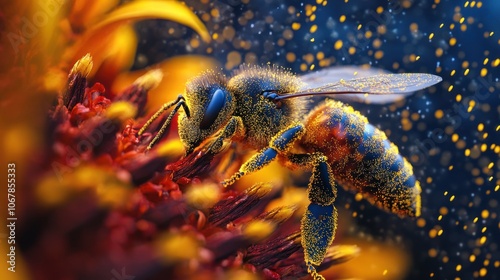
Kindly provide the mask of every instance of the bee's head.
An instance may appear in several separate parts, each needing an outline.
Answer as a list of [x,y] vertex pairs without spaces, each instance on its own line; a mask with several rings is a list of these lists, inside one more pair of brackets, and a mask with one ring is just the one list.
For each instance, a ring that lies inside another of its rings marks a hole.
[[209,71],[195,78],[187,83],[185,95],[186,102],[190,112],[189,117],[184,111],[180,114],[178,123],[179,125],[178,129],[180,138],[186,148],[187,155],[190,153],[206,139],[222,128],[230,119],[235,108],[235,97],[226,89],[226,77],[220,73]]

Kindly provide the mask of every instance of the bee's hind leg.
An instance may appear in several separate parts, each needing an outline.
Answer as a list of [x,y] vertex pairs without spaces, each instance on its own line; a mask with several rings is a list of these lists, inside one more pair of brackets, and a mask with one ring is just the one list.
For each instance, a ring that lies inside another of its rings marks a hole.
[[294,142],[304,135],[305,129],[302,124],[298,123],[289,126],[271,139],[269,147],[265,148],[259,152],[242,165],[238,172],[229,179],[223,182],[224,187],[230,185],[247,173],[254,172],[262,168],[267,165],[275,159],[278,153],[286,157],[292,165],[307,167],[311,167],[313,171],[308,188],[308,195],[310,202],[307,210],[302,219],[301,223],[302,245],[304,249],[304,256],[306,265],[309,273],[317,280],[324,279],[316,270],[315,266],[320,265],[324,258],[328,249],[334,238],[337,222],[337,212],[333,204],[336,197],[336,188],[334,183],[333,174],[325,156],[321,153],[301,154],[291,154],[287,152],[292,146]]
[[225,186],[231,185],[244,175],[259,170],[274,160],[278,154],[285,154],[287,150],[289,150],[295,141],[301,137],[304,133],[305,129],[303,125],[299,123],[295,123],[282,130],[275,136],[271,140],[268,147],[264,148],[252,157],[240,167],[239,171],[230,178],[221,183]]
[[302,245],[304,249],[304,257],[308,272],[312,275],[314,279],[324,279],[316,270],[315,266],[319,266],[323,260],[328,249],[334,239],[337,222],[337,212],[333,204],[336,197],[336,189],[331,169],[325,156],[320,153],[314,153],[310,154],[291,154],[286,157],[292,164],[302,166],[311,166],[313,170],[309,183],[307,192],[310,203],[302,219],[301,223]]

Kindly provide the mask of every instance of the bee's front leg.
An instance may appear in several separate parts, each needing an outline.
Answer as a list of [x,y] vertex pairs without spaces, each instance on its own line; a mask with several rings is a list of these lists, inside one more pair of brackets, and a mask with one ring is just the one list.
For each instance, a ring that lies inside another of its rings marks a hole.
[[294,142],[304,134],[305,130],[303,125],[298,122],[287,127],[272,138],[269,144],[269,147],[264,148],[252,157],[240,167],[239,171],[230,178],[222,182],[223,186],[228,186],[234,183],[245,174],[257,171],[267,165],[275,159],[278,153],[285,154],[290,149]]
[[222,130],[215,140],[209,145],[207,151],[212,154],[217,154],[222,151],[224,139],[225,140],[244,135],[245,129],[241,117],[237,116],[233,116]]
[[316,272],[315,266],[319,266],[323,260],[328,249],[334,239],[337,222],[337,212],[333,204],[335,200],[337,191],[335,185],[332,172],[326,157],[320,153],[313,153],[311,154],[296,154],[288,155],[287,158],[292,164],[300,166],[312,167],[313,171],[308,186],[308,197],[311,202],[301,221],[302,245],[304,249],[304,257],[308,272],[312,275],[314,279],[324,279],[321,275]]

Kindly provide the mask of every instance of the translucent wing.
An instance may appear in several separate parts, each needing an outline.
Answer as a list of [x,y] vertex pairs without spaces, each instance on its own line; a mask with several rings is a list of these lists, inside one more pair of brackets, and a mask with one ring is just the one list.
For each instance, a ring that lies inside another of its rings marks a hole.
[[365,77],[374,76],[380,74],[390,74],[390,72],[380,69],[374,68],[370,68],[354,66],[335,66],[321,69],[317,71],[312,72],[301,75],[300,78],[304,85],[301,90],[303,90],[320,87],[328,84],[335,83],[341,80],[348,80]]
[[441,81],[440,77],[434,75],[418,73],[398,74],[389,74],[385,71],[376,69],[365,69],[357,67],[331,67],[319,71],[304,75],[300,77],[305,85],[300,92],[281,96],[277,99],[283,99],[307,95],[311,96],[328,95],[336,99],[351,102],[373,103],[380,104],[395,102],[416,91],[433,85]]

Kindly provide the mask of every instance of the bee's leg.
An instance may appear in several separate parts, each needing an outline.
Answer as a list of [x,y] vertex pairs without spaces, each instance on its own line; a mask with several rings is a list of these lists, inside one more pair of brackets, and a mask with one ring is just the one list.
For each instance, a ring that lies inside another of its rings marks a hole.
[[304,257],[308,272],[312,275],[314,279],[324,279],[320,274],[316,272],[315,266],[319,266],[323,260],[328,249],[334,239],[337,222],[337,212],[333,204],[336,197],[336,189],[331,168],[327,161],[327,157],[319,153],[313,153],[311,154],[296,154],[288,155],[287,158],[293,164],[301,166],[311,166],[313,170],[308,187],[308,197],[311,202],[301,221],[302,245],[304,249]]
[[245,129],[241,117],[237,116],[233,116],[226,125],[223,129],[221,134],[210,144],[208,148],[208,152],[215,154],[219,153],[222,149],[224,140],[231,139],[231,138],[244,135]]
[[302,124],[297,123],[290,126],[283,130],[271,139],[269,147],[263,149],[256,154],[241,166],[238,172],[228,179],[223,181],[222,183],[225,187],[231,185],[244,175],[248,173],[254,172],[259,170],[268,164],[275,159],[278,153],[285,153],[293,144],[293,142],[299,138],[304,134],[305,130]]

